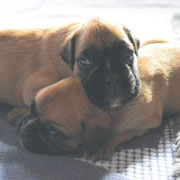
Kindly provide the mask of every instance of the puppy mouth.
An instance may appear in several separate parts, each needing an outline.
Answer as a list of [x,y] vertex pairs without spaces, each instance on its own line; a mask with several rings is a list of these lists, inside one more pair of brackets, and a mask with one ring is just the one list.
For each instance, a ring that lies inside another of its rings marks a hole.
[[31,152],[34,153],[48,155],[65,155],[71,157],[77,157],[82,155],[82,151],[80,147],[80,146],[76,148],[68,147],[65,145],[60,145],[60,147],[57,143],[54,147],[51,143],[45,143],[37,137],[25,136],[19,135],[18,138],[18,140],[21,146],[25,149],[26,149]]
[[31,135],[26,132],[25,131],[22,127],[23,125],[23,120],[19,121],[19,122],[17,126],[17,130],[16,132],[18,140],[20,144],[23,148],[28,150],[29,151],[34,153],[47,154],[50,152],[49,149],[50,148],[45,147],[44,143],[41,143],[43,142],[39,140],[39,136],[38,138],[36,132],[32,133],[34,134],[31,133]]
[[[134,82],[130,89],[131,90],[124,90],[122,91],[121,89],[115,88],[115,90],[113,89],[112,88],[109,92],[104,90],[105,91],[99,94],[99,91],[96,95],[96,92],[87,91],[88,93],[87,92],[88,97],[92,103],[98,106],[99,108],[104,109],[112,109],[116,108],[121,107],[126,104],[128,103],[134,98],[138,95],[141,89],[141,84],[140,80],[136,79],[138,80],[134,80]],[[101,95],[104,94],[103,96]],[[108,95],[109,93],[109,97]]]
[[[137,96],[140,91],[141,87],[141,83],[137,72],[134,72],[130,74],[128,78],[120,78],[117,82],[118,83],[113,83],[109,84],[105,82],[103,77],[101,76],[97,78],[95,75],[93,76],[87,81],[82,80],[85,92],[92,104],[94,104],[100,108],[102,109],[111,108],[109,109],[120,107],[125,104],[129,102],[136,96]],[[113,80],[112,82],[116,82],[116,81]]]

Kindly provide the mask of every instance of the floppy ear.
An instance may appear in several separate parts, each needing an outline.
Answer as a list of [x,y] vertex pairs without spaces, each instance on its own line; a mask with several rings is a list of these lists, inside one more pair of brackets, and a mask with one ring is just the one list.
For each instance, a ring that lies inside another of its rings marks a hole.
[[39,117],[39,114],[36,107],[36,102],[34,98],[33,100],[30,107],[30,112],[33,116],[38,117]]
[[69,65],[72,70],[73,70],[74,65],[75,61],[75,46],[76,36],[77,35],[73,34],[69,36],[68,36],[63,45],[60,54],[64,61]]
[[32,135],[34,131],[33,127],[34,127],[36,122],[37,122],[39,118],[39,114],[36,108],[36,104],[34,99],[33,101],[30,108],[30,112],[23,117],[19,122],[17,125],[17,133],[19,133],[19,132],[24,135],[27,135],[32,133]]
[[132,34],[132,32],[125,26],[123,26],[123,29],[127,35],[130,41],[133,45],[135,52],[135,53],[138,57],[138,50],[140,46],[140,40]]

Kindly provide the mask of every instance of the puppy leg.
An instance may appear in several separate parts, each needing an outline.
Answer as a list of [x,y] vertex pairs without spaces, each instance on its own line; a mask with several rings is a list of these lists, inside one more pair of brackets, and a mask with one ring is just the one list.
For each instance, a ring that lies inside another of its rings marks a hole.
[[[146,133],[150,130],[154,128],[158,128],[161,123],[161,118],[149,118],[147,119],[149,120],[142,122],[141,127],[142,125],[143,129],[139,129],[140,126],[136,128],[138,130],[130,130],[132,129],[125,131],[127,132],[122,133],[118,133],[114,134],[110,140],[101,148],[95,153],[91,156],[91,159],[96,160],[104,159],[105,160],[110,160],[113,155],[115,150],[118,145],[130,140],[137,136],[140,136]],[[132,128],[135,129],[135,128],[136,127]],[[151,120],[152,119],[154,120]]]
[[148,132],[149,129],[145,129],[147,130],[133,130],[127,131],[123,133],[118,134],[114,134],[110,141],[104,145],[101,149],[91,156],[91,159],[95,161],[103,159],[103,160],[107,160],[111,159],[117,146],[122,143],[127,141],[135,137],[136,136],[140,136],[147,132]]
[[19,120],[23,117],[29,112],[29,108],[24,106],[25,107],[15,107],[8,113],[7,118],[8,116],[7,121],[8,123],[14,126],[16,126]]
[[[111,158],[117,146],[122,143],[132,139],[137,136],[140,136],[144,134],[150,130],[151,129],[156,128],[161,124],[162,118],[162,110],[161,105],[157,104],[156,109],[157,110],[153,112],[153,116],[150,111],[149,113],[151,114],[147,114],[145,118],[145,114],[139,118],[138,117],[138,122],[132,124],[126,131],[122,133],[117,131],[107,143],[95,153],[90,157],[94,160],[98,160],[102,159],[107,160]],[[129,116],[128,116],[124,119],[127,121],[121,122],[121,126],[123,127],[127,127],[127,122],[133,122],[133,119],[128,119]],[[137,111],[137,109],[135,107],[133,110]],[[136,113],[131,113],[134,114]]]

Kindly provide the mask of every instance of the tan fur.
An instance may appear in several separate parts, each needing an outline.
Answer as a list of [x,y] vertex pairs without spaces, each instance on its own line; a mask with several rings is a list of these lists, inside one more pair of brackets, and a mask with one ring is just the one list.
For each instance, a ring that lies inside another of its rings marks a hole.
[[[87,47],[89,45],[93,45],[96,49],[101,50],[104,44],[108,44],[111,47],[115,41],[115,40],[119,39],[123,40],[129,44],[129,46],[133,46],[132,45],[129,40],[126,33],[125,32],[122,27],[119,27],[115,24],[111,22],[106,21],[108,22],[102,20],[98,18],[95,18],[87,24],[84,24],[82,28],[78,31],[76,32],[76,36],[78,36],[78,38],[76,42],[76,46],[75,57],[77,57],[79,56],[81,51]],[[101,24],[101,26],[98,25]]]
[[[131,47],[132,45],[127,36],[126,31],[123,27],[119,27],[111,22],[106,21],[99,18],[95,18],[85,23],[72,23],[61,27],[55,28],[24,30],[4,30],[0,31],[0,82],[1,86],[0,91],[0,103],[5,103],[18,107],[19,111],[13,112],[8,115],[8,121],[13,123],[22,116],[22,112],[25,112],[24,108],[28,109],[37,93],[40,89],[57,82],[62,79],[73,75],[73,74],[77,75],[78,71],[77,62],[74,66],[74,72],[72,72],[68,65],[65,63],[60,54],[66,47],[68,57],[72,53],[68,51],[71,47],[72,38],[76,36],[75,49],[75,57],[78,57],[80,52],[87,46],[90,44],[97,48],[101,48],[103,46],[102,39],[100,39],[99,34],[102,34],[101,38],[110,45],[118,38],[126,41]],[[21,106],[23,110],[20,110]]]
[[170,41],[163,39],[151,39],[147,41],[140,46],[142,47],[150,44],[159,43],[167,43]]
[[53,126],[61,130],[69,139],[66,143],[74,147],[78,146],[82,141],[81,137],[82,129],[81,122],[85,122],[89,129],[95,128],[99,126],[100,127],[109,128],[111,120],[108,114],[105,113],[99,109],[94,105],[90,103],[83,89],[80,79],[76,77],[69,77],[62,80],[39,91],[35,99],[36,103],[36,108],[40,115],[40,121],[43,123],[49,123]]
[[100,51],[103,47],[105,44],[110,47],[114,44],[115,41],[120,40],[126,42],[128,46],[136,51],[137,51],[139,47],[140,46],[136,44],[140,41],[136,38],[134,36],[125,26],[119,26],[116,24],[110,21],[105,20],[100,18],[94,18],[87,22],[88,23],[81,24],[77,30],[72,32],[66,39],[64,43],[63,44],[64,49],[62,50],[61,54],[73,70],[74,74],[78,74],[77,62],[72,62],[72,58],[71,57],[74,51],[74,59],[78,59],[83,50],[87,48],[88,46],[92,46],[96,49]]
[[[47,87],[43,89],[37,94],[36,98],[36,102],[37,108],[41,113],[41,115],[40,120],[45,121],[50,121],[50,122],[59,124],[68,123],[66,124],[72,123],[72,118],[75,123],[76,121],[79,126],[79,121],[86,118],[85,114],[91,112],[91,107],[92,107],[90,103],[88,103],[88,98],[86,97],[79,79],[74,77],[75,78],[67,78],[62,80],[57,83]],[[78,108],[83,106],[84,110],[82,113],[80,108]]]
[[[57,28],[38,29],[28,30],[4,30],[0,31],[0,82],[1,86],[0,91],[0,103],[4,103],[24,108],[30,106],[33,99],[39,90],[62,79],[72,75],[73,74],[77,75],[78,73],[77,63],[75,63],[73,73],[66,63],[65,63],[60,54],[64,49],[66,47],[68,51],[71,47],[72,37],[76,37],[75,52],[75,56],[77,57],[84,47],[90,44],[97,48],[101,48],[103,44],[98,34],[102,31],[102,38],[111,45],[117,37],[126,41],[131,47],[132,45],[122,27],[119,28],[111,22],[106,21],[99,18],[95,18],[85,23],[73,23]],[[71,52],[67,51],[67,56],[71,54]],[[12,116],[9,114],[9,123]],[[15,118],[13,114],[12,122]]]
[[110,113],[113,119],[114,129],[114,134],[112,138],[108,141],[109,142],[91,157],[94,159],[107,159],[111,157],[117,145],[133,138],[133,137],[141,135],[153,128],[158,127],[161,123],[163,115],[172,115],[180,112],[180,44],[163,43],[161,44],[156,44],[148,45],[140,49],[139,54],[139,62],[138,66],[140,74],[140,78],[142,83],[142,89],[138,96],[133,100],[121,109]]
[[[61,130],[69,138],[65,143],[73,148],[82,143],[80,138],[82,131],[81,121],[87,120],[84,122],[88,128],[87,131],[91,131],[96,130],[96,127],[100,127],[109,128],[110,119],[108,115],[100,110],[90,103],[83,90],[80,79],[73,77],[68,77],[73,75],[73,73],[67,64],[61,57],[60,53],[63,49],[65,45],[67,45],[75,33],[79,32],[83,25],[79,23],[72,23],[58,28],[54,28],[31,30],[8,30],[0,31],[0,82],[1,86],[0,91],[0,103],[5,103],[15,106],[8,115],[8,122],[14,125],[26,115],[30,110],[31,103],[35,100],[35,101],[40,118],[39,119],[42,124],[48,122],[53,126]],[[87,23],[88,25],[87,29],[95,30],[100,22],[95,19]],[[87,34],[86,38],[84,42],[91,38],[95,39],[92,34]],[[96,22],[95,25],[92,23]]]
[[9,104],[17,106],[29,106],[31,103],[36,93],[42,88],[59,80],[71,75],[72,73],[68,66],[64,62],[59,55],[61,46],[70,32],[71,32],[76,28],[77,24],[70,24],[63,27],[57,28],[44,29],[32,30],[8,30],[0,31],[0,82],[1,86],[0,91],[0,102]]

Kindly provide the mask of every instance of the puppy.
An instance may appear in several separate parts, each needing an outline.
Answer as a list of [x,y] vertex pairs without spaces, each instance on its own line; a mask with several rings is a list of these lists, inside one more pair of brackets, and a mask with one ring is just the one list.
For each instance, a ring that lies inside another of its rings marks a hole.
[[124,26],[119,27],[113,23],[107,22],[99,18],[95,18],[85,23],[72,23],[58,28],[54,28],[30,30],[10,30],[0,31],[0,81],[1,85],[0,92],[0,102],[16,106],[8,115],[8,122],[15,124],[17,120],[27,112],[34,98],[39,90],[64,78],[74,75],[78,75],[82,81],[85,92],[92,103],[102,108],[111,108],[118,107],[128,102],[138,94],[140,89],[140,84],[137,67],[137,59],[139,44],[139,40]]
[[161,123],[163,116],[169,116],[174,115],[180,112],[180,44],[166,43],[156,44],[147,45],[140,49],[138,61],[138,66],[140,74],[140,78],[142,86],[140,93],[130,102],[119,109],[115,110],[111,112],[113,134],[112,136],[103,147],[93,154],[88,153],[90,157],[96,160],[101,159],[109,159],[113,154],[115,149],[118,145],[135,137],[142,135],[150,130],[150,129],[158,127]]
[[68,37],[63,45],[64,49],[60,52],[61,56],[67,63],[71,68],[75,74],[79,76],[82,81],[85,91],[88,97],[92,103],[104,109],[109,109],[123,105],[132,100],[139,92],[140,88],[140,84],[137,66],[137,60],[139,44],[139,40],[124,26],[118,26],[112,23],[103,20],[98,18],[94,18],[87,23],[83,24],[79,29],[75,31]]
[[76,28],[77,28],[78,24],[74,23],[57,28],[42,29],[30,30],[6,30],[0,31],[0,82],[1,86],[0,91],[0,103],[9,104],[16,107],[9,113],[8,121],[13,124],[22,116],[28,111],[31,104],[35,96],[40,89],[44,87],[54,83],[62,79],[72,75],[72,71],[62,59],[60,55],[61,47],[67,36]]
[[[88,149],[89,152],[94,153],[96,149],[99,149],[107,140],[107,138],[111,136],[111,120],[109,116],[94,105],[90,103],[85,93],[81,83],[80,79],[76,77],[70,77],[62,80],[52,85],[46,87],[39,91],[35,97],[33,103],[32,103],[30,112],[22,119],[19,122],[17,128],[17,133],[20,144],[27,149],[32,152],[44,154],[63,155],[67,155],[71,156],[80,154],[84,149]],[[88,146],[93,143],[93,146]]]

